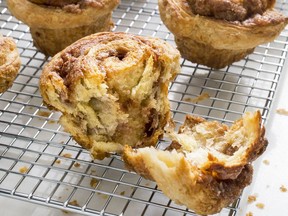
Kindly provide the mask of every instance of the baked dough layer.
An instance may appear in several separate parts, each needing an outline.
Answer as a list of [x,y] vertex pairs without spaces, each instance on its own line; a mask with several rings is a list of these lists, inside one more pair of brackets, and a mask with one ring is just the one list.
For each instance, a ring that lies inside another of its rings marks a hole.
[[2,93],[12,86],[13,82],[15,79],[19,71],[21,64],[20,57],[15,43],[12,38],[6,37],[2,37],[4,36],[0,35],[0,93]]
[[[257,46],[274,40],[286,26],[288,22],[288,18],[284,16],[272,8],[267,9],[262,15],[257,14],[243,21],[228,21],[207,16],[195,15],[186,0],[159,0],[159,9],[162,21],[174,35],[178,48],[185,58],[193,62],[198,63],[215,68],[222,68],[234,62],[239,60],[248,54]],[[217,58],[215,58],[215,53],[217,53]]]
[[265,138],[265,130],[261,123],[261,116],[259,111],[254,113],[247,113],[240,119],[234,122],[231,127],[214,121],[209,122],[199,117],[193,116],[187,116],[185,122],[180,128],[178,134],[168,128],[168,134],[173,141],[167,150],[158,150],[152,147],[136,149],[126,146],[123,153],[123,159],[128,169],[134,171],[147,179],[154,180],[162,191],[170,198],[178,204],[183,204],[200,215],[214,214],[220,211],[238,198],[244,188],[251,183],[253,172],[251,162],[258,158],[266,149],[268,142]]
[[111,18],[113,9],[119,4],[119,0],[101,0],[96,4],[88,5],[80,10],[76,13],[72,12],[61,7],[53,7],[35,4],[27,0],[8,0],[7,3],[8,8],[15,17],[29,26],[34,43],[35,46],[42,52],[47,55],[53,56],[54,55],[75,41],[83,37],[98,32],[105,31],[109,31],[113,28],[113,23]]
[[167,97],[168,93],[168,86],[170,82],[180,70],[180,55],[178,51],[167,43],[159,39],[142,37],[124,33],[109,33],[105,32],[92,35],[79,40],[56,55],[52,59],[45,67],[40,78],[40,89],[44,102],[51,108],[61,111],[62,115],[60,122],[67,131],[71,133],[74,139],[85,148],[90,149],[92,157],[100,159],[114,152],[121,153],[125,144],[135,147],[155,145],[163,133],[163,129],[170,117],[169,102]]

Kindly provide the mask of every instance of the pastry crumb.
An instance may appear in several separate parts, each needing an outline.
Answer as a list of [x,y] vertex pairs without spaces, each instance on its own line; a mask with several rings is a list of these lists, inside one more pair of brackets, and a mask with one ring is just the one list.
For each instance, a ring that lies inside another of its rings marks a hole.
[[71,158],[72,156],[72,154],[70,153],[65,153],[61,155],[66,158]]
[[61,162],[60,158],[59,160],[58,158],[55,162],[56,164],[60,164]]
[[49,117],[51,113],[47,111],[43,111],[39,110],[36,115],[44,117]]
[[284,115],[288,116],[288,110],[287,109],[279,108],[281,109],[277,109],[276,112],[277,114]]
[[123,191],[119,194],[123,196],[125,195],[125,191]]
[[257,202],[256,207],[260,209],[264,209],[265,205],[262,203],[258,203]]
[[283,185],[281,185],[280,190],[282,192],[287,192],[287,188]]
[[27,172],[28,171],[28,167],[26,166],[24,166],[20,168],[19,171],[19,172],[23,174]]
[[90,186],[93,188],[95,188],[98,182],[98,180],[94,178],[93,177],[90,181]]
[[249,195],[247,200],[249,204],[250,203],[255,202],[257,198],[257,196],[255,195]]
[[70,212],[66,210],[61,210],[63,213],[68,214]]
[[108,199],[110,197],[108,195],[104,194],[102,196],[103,199]]
[[247,214],[246,212],[246,216],[253,216],[253,213],[252,212],[248,212]]
[[81,167],[80,166],[80,163],[76,162],[75,162],[73,166],[77,168]]
[[78,200],[72,200],[74,201],[70,201],[68,204],[75,206],[79,206],[78,207],[80,206],[77,201]]
[[270,165],[270,161],[266,159],[262,161],[264,162],[263,163],[266,165]]
[[48,124],[53,124],[57,122],[54,120],[50,120],[49,119]]
[[184,98],[184,101],[193,103],[197,103],[202,101],[206,99],[209,99],[210,97],[211,96],[207,93],[203,93],[197,97],[193,98]]

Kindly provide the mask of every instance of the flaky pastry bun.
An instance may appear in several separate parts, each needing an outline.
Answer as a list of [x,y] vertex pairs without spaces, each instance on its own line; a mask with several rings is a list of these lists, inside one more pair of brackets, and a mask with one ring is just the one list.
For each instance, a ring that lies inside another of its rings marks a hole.
[[41,1],[17,0],[8,0],[7,3],[8,8],[15,17],[29,26],[34,44],[44,54],[52,56],[77,40],[83,37],[97,32],[110,31],[113,26],[113,23],[111,18],[113,9],[119,4],[119,0],[79,0],[78,3],[69,3],[57,4],[57,1],[49,1],[45,0]]
[[124,145],[129,145],[134,147],[155,145],[163,133],[163,129],[170,117],[169,102],[167,98],[168,92],[168,86],[170,82],[180,70],[180,55],[178,51],[167,43],[159,39],[147,37],[135,36],[124,33],[99,33],[84,38],[74,43],[56,55],[52,59],[44,68],[40,80],[40,90],[44,101],[49,107],[62,112],[60,122],[67,131],[71,133],[74,139],[85,148],[90,149],[91,153],[94,158],[100,159],[114,152],[121,153]]
[[[236,20],[230,21],[223,19],[193,13],[193,8],[191,8],[191,0],[159,0],[159,9],[162,21],[175,36],[175,41],[183,57],[193,62],[205,65],[214,68],[222,68],[232,63],[240,60],[249,54],[253,52],[255,47],[261,44],[269,42],[274,40],[286,26],[288,22],[288,18],[273,9],[274,3],[268,3],[264,11],[260,14],[256,13],[242,20]],[[232,1],[215,1],[207,1],[215,4],[220,2],[227,3]],[[201,0],[194,0],[199,2],[200,7]],[[235,2],[242,2],[244,1],[233,1]],[[225,12],[224,8],[221,13]]]
[[264,152],[268,143],[264,137],[265,133],[265,129],[261,125],[261,116],[259,111],[254,113],[247,113],[240,119],[235,121],[231,127],[214,121],[209,122],[199,117],[193,116],[187,116],[185,122],[176,134],[171,128],[168,133],[172,140],[172,144],[165,150],[158,150],[152,147],[148,147],[139,149],[133,149],[129,146],[126,146],[123,153],[123,159],[128,169],[134,171],[147,179],[154,180],[162,191],[170,198],[178,204],[183,204],[200,215],[214,214],[221,211],[221,209],[227,206],[237,198],[245,187],[251,183],[253,173],[253,169],[251,163]]
[[6,37],[2,37],[4,36],[0,35],[0,93],[2,93],[12,86],[13,82],[15,79],[19,71],[21,64],[20,57],[15,43],[12,38]]

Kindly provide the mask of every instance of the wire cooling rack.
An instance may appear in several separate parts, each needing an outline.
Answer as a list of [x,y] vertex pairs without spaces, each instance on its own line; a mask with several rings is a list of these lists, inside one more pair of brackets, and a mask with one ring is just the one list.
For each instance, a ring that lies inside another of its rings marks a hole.
[[[113,156],[102,161],[92,161],[88,152],[77,145],[58,123],[59,113],[51,112],[43,105],[38,86],[39,77],[43,66],[48,60],[33,47],[31,36],[28,27],[12,17],[6,7],[6,1],[0,1],[0,16],[1,34],[15,38],[22,60],[21,70],[12,88],[0,95],[0,195],[44,205],[86,215],[166,215],[195,215],[192,211],[182,206],[177,205],[157,189],[157,185],[133,173],[126,171],[122,162],[118,156]],[[242,60],[221,70],[215,70],[183,60],[181,64],[182,70],[170,87],[169,97],[175,122],[181,123],[187,113],[194,113],[208,119],[229,123],[238,118],[246,111],[260,110],[265,123],[275,96],[287,54],[288,45],[286,29],[274,42],[257,47],[254,53]],[[156,0],[147,1],[141,0],[136,1],[122,0],[121,4],[114,13],[115,31],[121,31],[162,38],[174,45],[173,36],[160,21]],[[236,215],[240,198],[230,206],[222,211],[219,215]],[[287,10],[288,5],[285,0],[275,6],[280,10]],[[192,99],[200,95],[207,95],[206,99],[197,103]]]

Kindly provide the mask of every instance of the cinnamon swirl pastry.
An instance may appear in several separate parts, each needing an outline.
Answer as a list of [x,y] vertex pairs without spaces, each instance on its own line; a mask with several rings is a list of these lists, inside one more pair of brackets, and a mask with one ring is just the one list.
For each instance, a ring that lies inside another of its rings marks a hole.
[[253,172],[253,168],[251,162],[258,158],[265,150],[268,143],[264,136],[265,130],[261,123],[261,116],[259,111],[254,113],[247,113],[240,119],[233,124],[230,128],[226,125],[215,122],[208,122],[201,118],[194,116],[187,116],[183,126],[181,126],[178,133],[170,130],[168,134],[173,141],[166,151],[158,150],[152,147],[147,147],[134,150],[130,147],[126,146],[123,153],[123,159],[128,169],[134,171],[147,179],[154,180],[162,191],[170,198],[179,204],[183,204],[200,215],[214,214],[220,211],[238,198],[244,188],[251,183]]
[[170,117],[169,102],[167,98],[169,83],[180,70],[180,55],[177,50],[162,40],[154,38],[146,38],[124,33],[98,33],[79,40],[56,55],[52,59],[45,67],[40,78],[40,89],[44,101],[49,107],[62,112],[60,122],[67,131],[71,133],[74,139],[85,148],[90,149],[91,153],[94,158],[100,159],[114,152],[121,153],[125,144],[135,147],[155,145],[163,133],[163,129]]
[[8,10],[17,18],[29,26],[34,44],[38,49],[46,55],[52,56],[77,40],[83,37],[97,32],[110,31],[113,26],[113,23],[111,17],[113,9],[119,4],[119,0],[42,0],[7,0]]
[[21,64],[20,58],[17,49],[16,45],[12,38],[6,37],[2,37],[4,36],[0,35],[0,93],[2,93],[12,86],[13,82],[15,79],[19,71]]
[[288,22],[288,18],[273,9],[275,0],[245,0],[241,1],[237,0],[230,0],[226,1],[222,0],[159,0],[159,9],[162,20],[169,30],[174,34],[176,43],[183,57],[193,62],[205,65],[214,68],[222,68],[235,62],[240,60],[249,54],[253,52],[255,47],[261,44],[269,42],[274,40],[286,26]]

